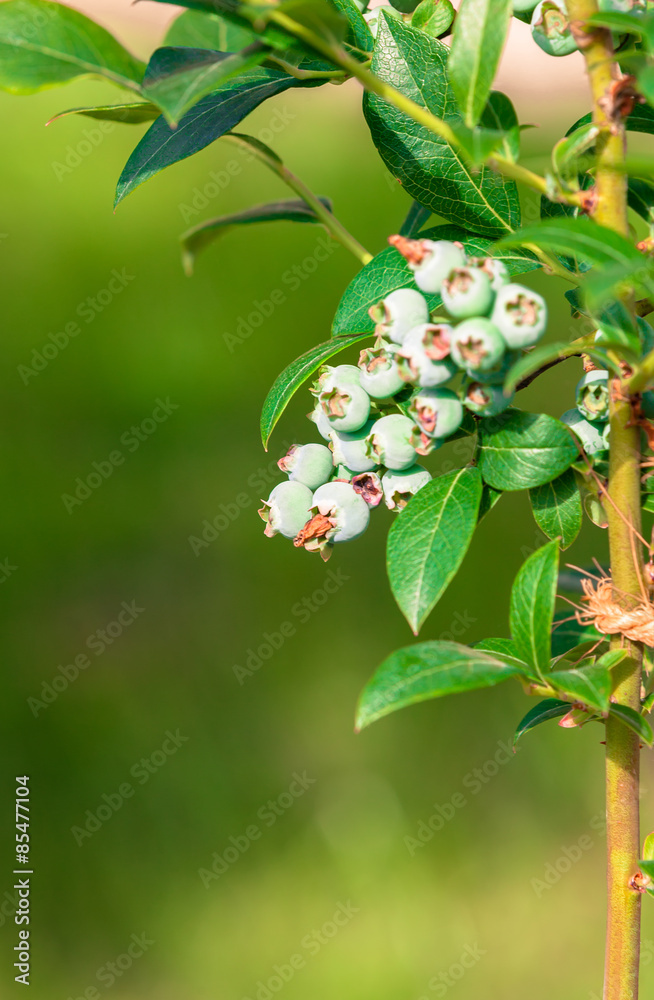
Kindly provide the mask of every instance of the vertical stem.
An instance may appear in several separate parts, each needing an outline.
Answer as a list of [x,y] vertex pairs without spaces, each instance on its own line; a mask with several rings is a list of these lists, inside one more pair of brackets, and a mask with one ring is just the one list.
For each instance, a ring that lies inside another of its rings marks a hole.
[[[640,850],[639,811],[639,738],[614,717],[609,717],[606,724],[607,882],[608,896],[604,1000],[637,1000],[640,939],[640,893],[632,887],[632,878],[637,873]],[[642,549],[633,531],[641,532],[640,484],[640,428],[631,425],[633,414],[629,398],[618,380],[613,385],[610,422],[609,492],[612,502],[607,504],[611,574],[615,588],[614,599],[626,606],[639,602],[642,574]],[[613,124],[612,128],[605,127],[598,140],[596,167],[597,207],[593,215],[598,222],[628,237],[626,175],[614,169],[625,163],[625,127]],[[593,119],[600,125],[608,126],[606,99],[618,75],[614,61],[611,34],[600,28],[580,36],[593,98]],[[613,698],[640,711],[642,648],[632,644],[629,656],[615,669]],[[579,26],[597,10],[597,0],[567,0],[569,18]],[[612,640],[613,648],[621,648],[622,638],[616,635]]]

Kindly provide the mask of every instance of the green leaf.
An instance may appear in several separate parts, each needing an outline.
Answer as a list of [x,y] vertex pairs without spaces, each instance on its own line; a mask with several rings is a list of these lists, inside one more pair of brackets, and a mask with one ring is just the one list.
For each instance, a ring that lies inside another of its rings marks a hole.
[[163,46],[170,46],[211,49],[223,52],[237,52],[253,42],[257,36],[250,30],[233,24],[216,14],[192,10],[186,10],[173,21],[164,37]]
[[[332,336],[340,336],[356,332],[374,331],[375,325],[367,311],[392,291],[405,287],[416,288],[412,274],[401,254],[393,247],[389,246],[376,255],[353,279],[341,299],[333,322]],[[453,226],[432,227],[420,233],[419,238],[462,242],[467,256],[481,256],[488,255],[499,258],[504,262],[512,276],[541,267],[538,260],[532,256],[509,250],[500,256],[490,240],[470,234]],[[442,301],[439,295],[427,295],[426,298],[431,312],[439,307]]]
[[582,625],[566,610],[555,616],[552,632],[552,655],[559,658],[582,644],[590,641],[594,643],[600,640],[607,640],[607,637],[598,632],[592,625]]
[[510,160],[517,161],[520,150],[520,129],[517,114],[509,96],[499,91],[492,91],[480,119],[480,125],[485,128],[499,131],[504,133],[504,140],[502,144],[503,155]]
[[391,590],[401,610],[416,635],[429,614],[457,572],[471,541],[476,526],[482,487],[480,474],[476,468],[466,467],[433,479],[416,494],[395,520],[388,536],[387,551],[387,566]]
[[654,734],[648,721],[638,712],[628,706],[611,703],[609,711],[611,715],[617,718],[626,726],[636,733],[646,745],[651,746],[654,741]]
[[0,88],[15,94],[28,94],[84,76],[99,76],[125,88],[138,90],[145,66],[136,59],[107,31],[88,18],[67,6],[45,0],[9,0],[0,4]]
[[587,23],[607,28],[618,33],[633,34],[644,37],[651,48],[654,41],[654,19],[651,14],[641,10],[636,10],[632,12],[608,11],[598,11],[587,18]]
[[449,79],[466,124],[472,128],[477,124],[488,98],[497,69],[508,31],[512,10],[511,0],[462,0],[456,17],[448,66]]
[[[181,236],[183,262],[186,273],[190,275],[193,271],[196,255],[235,226],[239,226],[276,221],[287,221],[305,223],[316,223],[320,222],[314,211],[303,201],[298,199],[292,200],[288,199],[256,206],[246,210],[206,221],[192,228]],[[331,211],[331,202],[327,199],[320,199],[327,209]]]
[[650,877],[650,878],[654,878],[654,860],[644,858],[639,861],[639,867],[642,873]]
[[383,662],[362,692],[357,710],[356,730],[359,731],[384,716],[409,705],[445,695],[493,686],[515,675],[517,671],[501,661],[483,652],[452,642],[435,641],[422,643],[396,651]]
[[516,644],[513,639],[500,637],[482,640],[474,644],[474,648],[494,655],[503,662],[515,668],[517,672],[523,675],[528,679],[533,679],[531,671],[528,664],[518,656]]
[[371,52],[375,43],[369,27],[363,16],[360,7],[352,0],[329,0],[332,4],[347,21],[348,27],[346,42],[353,47],[363,52]]
[[515,746],[520,738],[527,732],[539,725],[550,720],[561,717],[570,711],[570,703],[556,699],[544,699],[535,706],[526,714],[518,725],[515,731],[513,745]]
[[647,835],[644,841],[642,853],[644,861],[654,862],[654,832]]
[[156,0],[161,3],[172,3],[176,6],[183,6],[192,10],[220,16],[234,26],[250,31],[255,31],[258,36],[274,47],[285,50],[297,44],[296,38],[287,31],[267,22],[265,15],[271,12],[269,5],[264,8],[259,4],[255,3],[251,4],[237,0]]
[[293,362],[277,377],[264,402],[261,417],[261,434],[263,445],[266,450],[271,435],[274,428],[297,389],[324,363],[332,357],[349,346],[356,344],[370,335],[360,334],[340,340],[330,340],[312,348]]
[[579,356],[585,348],[578,343],[564,343],[558,342],[537,346],[531,351],[521,356],[510,369],[506,377],[504,385],[507,393],[513,392],[524,379],[538,370],[544,365],[559,358],[565,358],[573,356]]
[[569,467],[578,455],[578,448],[566,426],[549,415],[527,413],[512,408],[499,416],[480,420],[479,427],[481,448],[479,458],[479,465],[484,481],[496,489],[510,491],[533,488],[557,478]]
[[[625,120],[625,125],[628,131],[638,132],[648,134],[654,134],[654,110],[650,105],[640,103],[635,105],[632,112]],[[592,122],[592,113],[589,112],[581,118],[569,129],[567,134],[569,135],[578,129]]]
[[643,256],[629,240],[613,230],[600,225],[588,218],[565,218],[561,217],[542,221],[537,225],[524,228],[500,241],[500,246],[508,246],[534,244],[542,249],[579,257],[593,264],[604,266],[631,262],[643,264]]
[[432,215],[431,210],[421,205],[416,201],[413,201],[400,230],[400,235],[409,238],[413,238],[423,227]]
[[[409,195],[445,219],[470,231],[493,237],[519,225],[520,212],[516,185],[486,168],[474,172],[455,149],[427,128],[418,124],[377,95],[366,92],[364,99],[364,112],[375,144],[388,169],[398,178]],[[447,78],[447,45],[381,13],[371,69],[377,76],[452,126],[461,118]]]
[[147,67],[142,87],[143,95],[161,109],[169,123],[175,127],[185,113],[207,95],[216,91],[230,80],[258,66],[269,54],[269,48],[256,42],[239,53],[226,53],[205,49],[163,47],[154,52]]
[[654,183],[645,179],[632,177],[628,179],[628,199],[629,207],[648,223],[651,223],[654,218]]
[[561,548],[566,549],[573,543],[582,527],[583,515],[581,496],[573,470],[569,469],[560,476],[550,482],[530,490],[530,499],[535,521],[546,536],[551,539],[561,538]]
[[558,542],[553,541],[535,551],[522,565],[513,583],[510,604],[510,626],[518,657],[534,668],[538,675],[542,676],[549,670],[551,654],[551,632],[558,574],[559,554]]
[[601,129],[592,121],[581,126],[560,141],[556,143],[552,151],[552,165],[554,173],[563,183],[569,183],[577,188],[578,162],[594,146]]
[[156,120],[133,151],[119,179],[115,201],[116,205],[139,186],[165,168],[196,153],[232,129],[247,115],[266,100],[292,87],[315,85],[315,81],[301,82],[280,71],[258,67],[222,86],[218,92],[203,99],[190,111],[185,114],[177,128],[172,129],[162,116]]
[[478,516],[478,523],[490,512],[503,495],[501,491],[496,490],[484,483],[483,485],[482,494]]
[[440,37],[446,33],[454,20],[455,12],[450,0],[422,0],[413,12],[411,19],[411,26],[428,34],[433,37]]
[[143,102],[138,103],[77,108],[69,109],[54,116],[45,124],[48,125],[60,119],[73,115],[80,115],[99,120],[114,121],[129,124],[142,124],[153,120],[159,117],[160,111],[155,105]]
[[547,676],[547,682],[559,692],[565,695],[570,699],[605,715],[609,709],[611,689],[611,680],[610,667],[615,664],[616,658],[612,653],[608,653],[592,665],[576,667],[568,670],[554,671]]

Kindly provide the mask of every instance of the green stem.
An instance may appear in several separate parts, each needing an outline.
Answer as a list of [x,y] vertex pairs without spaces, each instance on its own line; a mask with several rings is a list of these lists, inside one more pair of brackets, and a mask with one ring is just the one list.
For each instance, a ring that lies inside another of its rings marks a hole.
[[[275,10],[270,19],[286,30],[300,38],[358,80],[369,91],[382,98],[415,121],[443,139],[455,149],[461,150],[461,142],[451,127],[444,121],[379,78],[339,46],[325,40],[310,29],[300,24],[284,13]],[[546,180],[528,169],[505,158],[498,153],[494,153],[489,163],[491,168],[544,194],[549,190]],[[564,198],[567,203],[579,205],[578,195],[572,193]],[[508,223],[500,219],[508,232],[512,231]]]
[[373,255],[368,252],[309,188],[276,157],[268,153],[264,147],[254,143],[236,133],[228,133],[224,137],[245,148],[248,152],[256,157],[270,169],[313,210],[317,218],[334,239],[353,254],[362,265],[366,265],[373,259]]
[[[637,1000],[640,940],[640,893],[633,887],[640,851],[639,808],[639,738],[612,715],[606,724],[607,885],[608,895],[604,1000]],[[635,425],[627,383],[614,380],[610,416],[609,502],[606,506],[609,535],[610,561],[615,600],[628,609],[641,601],[642,571],[640,484],[640,428]],[[583,50],[593,99],[593,120],[603,127],[597,145],[596,168],[597,207],[593,215],[599,223],[628,237],[627,188],[625,171],[626,137],[624,126],[608,128],[604,99],[617,78],[610,31],[598,29],[588,31]],[[640,711],[642,647],[632,643],[629,657],[615,667],[612,699]],[[597,0],[567,0],[568,14],[572,21],[582,25],[598,9]],[[612,648],[621,648],[624,640],[618,635],[611,639]]]

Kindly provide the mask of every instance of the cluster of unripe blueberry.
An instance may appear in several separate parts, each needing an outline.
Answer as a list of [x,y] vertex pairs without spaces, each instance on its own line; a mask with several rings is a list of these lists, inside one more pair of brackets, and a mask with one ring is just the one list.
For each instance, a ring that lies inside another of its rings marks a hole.
[[[512,281],[502,261],[489,257],[467,258],[461,244],[395,236],[388,241],[404,256],[418,288],[397,288],[369,310],[377,337],[374,346],[361,352],[358,364],[324,368],[312,389],[315,409],[308,415],[327,444],[294,445],[278,465],[289,479],[275,487],[259,513],[266,522],[266,535],[280,534],[327,559],[334,544],[359,537],[369,524],[370,509],[384,501],[388,508],[397,512],[433,477],[417,460],[430,454],[460,430],[467,410],[476,417],[500,415],[513,401],[503,388],[505,375],[522,350],[533,346],[545,332],[548,312],[542,296]],[[431,315],[424,294],[439,294],[450,317]],[[457,378],[455,386],[445,384]]]
[[610,401],[609,374],[608,370],[591,370],[586,372],[576,387],[576,406],[563,414],[560,419],[571,429],[579,440],[587,456],[593,461],[606,459],[609,448],[609,405]]

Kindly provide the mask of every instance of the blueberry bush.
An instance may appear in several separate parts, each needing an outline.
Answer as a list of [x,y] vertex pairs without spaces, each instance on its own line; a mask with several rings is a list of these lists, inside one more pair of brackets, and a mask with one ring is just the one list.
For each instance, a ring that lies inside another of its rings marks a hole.
[[[124,91],[120,103],[60,112],[129,124],[150,123],[117,180],[116,204],[160,171],[220,139],[243,146],[289,188],[289,198],[204,222],[182,236],[185,265],[231,227],[283,220],[320,225],[355,256],[361,268],[344,292],[327,339],[284,368],[263,403],[261,426],[264,447],[293,395],[307,385],[315,440],[294,445],[279,463],[284,478],[262,504],[263,529],[327,560],[341,542],[356,541],[381,503],[396,514],[387,542],[388,575],[393,597],[416,635],[457,572],[477,526],[506,492],[527,490],[536,523],[549,541],[526,559],[514,581],[510,603],[511,638],[491,637],[470,647],[447,641],[416,642],[390,654],[371,676],[357,707],[358,730],[411,703],[514,680],[537,701],[517,727],[516,738],[552,719],[565,729],[599,725],[606,747],[608,915],[604,1000],[637,998],[641,898],[654,892],[654,834],[641,843],[638,812],[640,751],[654,742],[648,715],[653,705],[654,554],[642,534],[642,511],[654,512],[654,490],[648,470],[654,463],[654,330],[646,318],[654,309],[654,159],[628,149],[628,133],[654,134],[654,15],[648,0],[465,0],[397,0],[369,11],[363,0],[173,0],[184,9],[145,66],[99,25],[68,6],[46,0],[6,0],[0,4],[0,88],[25,95],[90,74],[111,82]],[[338,84],[353,77],[361,84],[365,122],[385,166],[414,201],[404,223],[373,256],[340,223],[328,198],[316,196],[265,144],[238,128],[252,110],[284,90]],[[533,43],[555,58],[581,52],[589,85],[589,114],[563,126],[544,176],[521,163],[521,126],[510,98],[492,87],[512,16],[530,24]],[[560,553],[576,539],[585,517],[607,532],[610,563],[575,578],[580,596],[556,610]],[[569,359],[579,366],[580,382],[565,414],[530,413],[520,408],[520,393],[544,372]],[[533,270],[564,279],[575,332],[569,342],[548,336],[546,300],[517,279]],[[431,453],[455,439],[465,439],[469,459],[461,468],[436,476],[429,471]],[[520,195],[529,190],[540,199],[540,218],[522,226]],[[358,364],[326,364],[352,346],[360,352]]]

